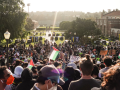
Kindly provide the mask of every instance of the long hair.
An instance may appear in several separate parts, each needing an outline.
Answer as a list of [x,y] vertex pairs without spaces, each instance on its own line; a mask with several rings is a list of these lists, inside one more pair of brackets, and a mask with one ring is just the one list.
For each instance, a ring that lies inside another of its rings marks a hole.
[[104,73],[103,81],[101,85],[101,86],[107,90],[113,90],[114,88],[118,88],[120,84],[120,63],[118,64],[116,64],[116,65],[112,67]]

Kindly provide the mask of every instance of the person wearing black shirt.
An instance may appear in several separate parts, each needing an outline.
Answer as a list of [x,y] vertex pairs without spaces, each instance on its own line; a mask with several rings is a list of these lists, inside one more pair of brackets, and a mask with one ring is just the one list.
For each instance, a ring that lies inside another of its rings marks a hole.
[[82,72],[82,76],[79,80],[73,81],[70,83],[69,88],[68,90],[90,90],[94,87],[100,87],[100,83],[102,83],[100,81],[95,79],[91,77],[91,75],[93,68],[93,63],[92,63],[89,55],[86,55],[86,58],[83,58],[80,63],[80,69]]

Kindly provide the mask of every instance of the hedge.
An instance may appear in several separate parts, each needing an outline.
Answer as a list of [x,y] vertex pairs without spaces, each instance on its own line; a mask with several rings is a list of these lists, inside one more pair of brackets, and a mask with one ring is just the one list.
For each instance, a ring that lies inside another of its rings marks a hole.
[[35,29],[38,30],[59,30],[59,28],[47,28],[43,27],[45,28],[40,27]]
[[55,41],[59,40],[58,39],[58,37],[55,37]]

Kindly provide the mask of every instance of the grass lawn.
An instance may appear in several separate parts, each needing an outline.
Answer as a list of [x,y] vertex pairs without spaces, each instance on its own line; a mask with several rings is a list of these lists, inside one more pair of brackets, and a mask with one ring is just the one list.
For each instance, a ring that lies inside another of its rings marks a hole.
[[65,36],[62,41],[58,38],[58,40],[54,42],[56,42],[56,44],[60,44],[61,43],[62,44],[65,40]]

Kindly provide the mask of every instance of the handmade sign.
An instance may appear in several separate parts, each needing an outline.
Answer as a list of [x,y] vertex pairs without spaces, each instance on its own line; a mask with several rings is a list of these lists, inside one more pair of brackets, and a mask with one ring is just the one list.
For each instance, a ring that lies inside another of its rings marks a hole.
[[112,49],[114,50],[109,50],[109,55],[116,55],[116,50]]
[[79,56],[75,56],[71,55],[70,58],[70,62],[72,62],[79,61],[80,57]]
[[100,55],[107,55],[108,50],[101,50],[100,53]]

